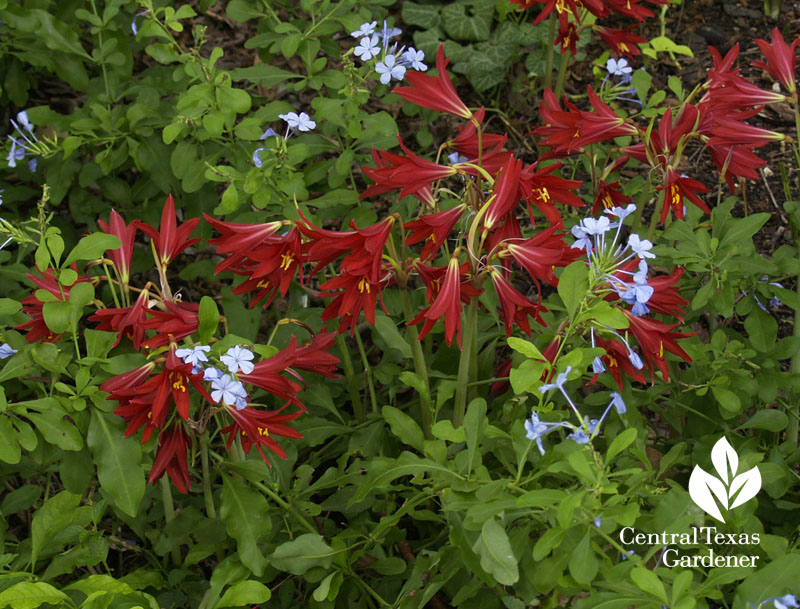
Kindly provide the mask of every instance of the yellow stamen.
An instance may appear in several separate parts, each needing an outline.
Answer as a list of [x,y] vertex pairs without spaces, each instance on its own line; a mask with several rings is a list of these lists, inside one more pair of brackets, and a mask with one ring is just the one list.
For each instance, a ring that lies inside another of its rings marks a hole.
[[613,356],[609,354],[607,357],[609,365],[609,367],[615,367],[619,366],[617,361]]
[[280,268],[284,270],[288,270],[294,258],[293,254],[290,252],[281,255],[282,260]]
[[358,286],[358,288],[360,293],[364,293],[366,291],[368,294],[371,291],[369,282],[364,278],[363,278],[359,281]]
[[664,352],[663,341],[660,341],[660,347],[659,354],[659,358],[663,358],[664,356]]
[[602,203],[603,203],[605,209],[610,209],[614,207],[614,203],[610,195],[606,194],[602,199]]
[[545,203],[550,201],[551,197],[547,188],[545,187],[541,187],[543,188],[537,188],[536,191],[540,199]]
[[623,53],[628,52],[630,52],[630,48],[627,44],[623,42],[619,42],[618,45],[619,50],[623,52]]
[[671,201],[672,205],[679,205],[681,202],[681,198],[679,189],[677,185],[672,185],[670,188]]
[[267,280],[263,280],[258,282],[256,287],[263,288],[268,288],[269,286],[269,281]]
[[177,375],[173,372],[170,372],[168,376],[169,380],[173,381],[172,386],[173,389],[179,389],[183,392],[186,392],[186,388],[183,382],[183,378],[181,375]]
[[263,427],[259,427],[258,429],[259,435],[269,437],[269,431],[268,429]]

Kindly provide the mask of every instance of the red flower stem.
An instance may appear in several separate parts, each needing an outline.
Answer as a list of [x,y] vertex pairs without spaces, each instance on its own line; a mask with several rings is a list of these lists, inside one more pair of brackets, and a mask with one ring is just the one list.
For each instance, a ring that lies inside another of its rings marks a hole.
[[474,335],[477,324],[477,299],[472,299],[465,315],[463,326],[462,349],[459,364],[455,397],[455,405],[452,423],[455,428],[459,427],[463,424],[467,403],[468,386],[470,379],[471,360],[474,355],[473,350],[475,343]]
[[548,39],[549,43],[547,48],[546,59],[546,67],[545,74],[544,89],[549,89],[552,85],[552,73],[554,54],[554,50],[556,35],[556,12],[551,12],[549,19],[549,34]]
[[368,390],[369,390],[371,404],[373,412],[377,413],[378,409],[377,402],[373,380],[372,370],[359,332],[355,331],[355,336],[364,369],[364,373],[366,377]]
[[[160,482],[162,494],[162,501],[166,524],[170,523],[175,518],[175,512],[171,490],[168,476],[165,475],[161,477]],[[178,566],[182,563],[181,558],[180,549],[176,546],[171,551],[171,560],[174,566]]]
[[425,439],[434,439],[431,430],[433,423],[433,405],[431,401],[430,389],[425,358],[418,336],[417,326],[407,325],[413,318],[408,292],[405,286],[401,286],[401,292],[408,335],[408,341],[411,347],[415,371],[422,381],[426,390],[424,395],[420,395],[420,405],[422,420],[422,427]]
[[353,365],[350,354],[342,334],[337,334],[337,342],[341,357],[341,361],[345,374],[347,387],[350,394],[355,416],[358,422],[364,421],[364,411],[357,379],[355,377]]

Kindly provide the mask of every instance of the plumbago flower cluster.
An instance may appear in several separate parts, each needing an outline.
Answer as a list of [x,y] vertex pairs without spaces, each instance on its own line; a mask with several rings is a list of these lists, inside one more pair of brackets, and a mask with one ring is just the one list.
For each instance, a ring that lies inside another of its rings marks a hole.
[[427,70],[424,52],[413,47],[399,46],[397,42],[392,42],[392,39],[402,34],[402,29],[389,27],[384,20],[382,30],[376,33],[377,21],[363,23],[358,30],[351,32],[352,36],[358,40],[358,44],[352,49],[352,53],[366,64],[373,64],[372,60],[377,59],[374,63],[374,70],[380,77],[380,83],[387,85],[393,80],[401,81],[405,78],[407,69],[423,72]]
[[[327,353],[335,337],[323,331],[300,346],[294,336],[283,350],[257,345],[251,348],[230,342],[239,340],[232,335],[216,338],[220,317],[212,300],[205,296],[199,305],[184,301],[168,282],[168,266],[185,250],[202,240],[190,237],[200,221],[199,217],[178,225],[172,196],[167,198],[159,229],[137,220],[128,224],[112,209],[109,221],[98,221],[103,232],[118,238],[122,247],[107,252],[108,257],[93,264],[102,264],[106,275],[77,275],[71,286],[64,286],[51,269],[27,276],[40,289],[23,301],[23,312],[31,318],[16,329],[25,330],[28,342],[57,342],[63,337],[48,328],[44,309],[48,302],[69,302],[71,289],[83,282],[108,283],[116,307],[100,308],[88,318],[100,330],[117,333],[114,348],[124,341],[148,359],[144,364],[107,380],[100,388],[119,404],[114,412],[127,422],[126,437],[142,430],[142,443],[158,433],[158,446],[148,481],[154,484],[166,472],[180,493],[190,490],[189,458],[197,436],[206,443],[212,421],[220,425],[220,433],[227,436],[227,450],[248,453],[254,447],[268,464],[267,450],[282,458],[286,456],[276,437],[299,438],[303,436],[289,425],[307,409],[297,397],[303,386],[302,370],[331,378],[339,359]],[[149,282],[140,287],[131,285],[131,266],[137,230],[149,236],[159,284]],[[224,251],[226,240],[211,240]],[[255,351],[262,357],[255,363]],[[271,408],[270,402],[277,402],[278,408]]]

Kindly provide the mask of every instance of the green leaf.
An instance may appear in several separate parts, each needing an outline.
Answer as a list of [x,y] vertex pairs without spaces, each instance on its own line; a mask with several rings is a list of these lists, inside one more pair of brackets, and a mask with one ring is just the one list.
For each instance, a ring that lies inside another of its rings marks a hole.
[[628,328],[629,324],[628,318],[621,309],[611,306],[607,301],[598,301],[581,317],[584,319],[594,319],[601,325],[616,329],[623,329]]
[[83,439],[79,431],[74,424],[67,420],[61,412],[57,410],[50,410],[39,413],[28,412],[26,416],[36,427],[48,443],[53,444],[64,450],[71,451],[80,451],[83,447]]
[[264,496],[250,489],[244,482],[223,474],[223,487],[221,495],[220,516],[225,524],[229,535],[236,539],[239,557],[243,564],[258,576],[262,574],[267,562],[258,546],[258,540],[270,531],[272,526],[269,514],[269,507]]
[[43,316],[45,323],[50,331],[55,335],[63,334],[69,327],[72,308],[69,302],[59,301],[47,302],[43,305]]
[[741,429],[761,429],[773,432],[777,432],[781,431],[787,427],[789,420],[786,414],[780,411],[772,409],[764,409],[756,412],[754,416],[749,419],[738,428]]
[[325,543],[322,537],[318,534],[306,533],[291,541],[284,543],[277,547],[269,558],[270,563],[277,569],[297,575],[303,575],[310,569],[314,567],[329,568],[335,556],[339,553]]
[[271,592],[269,588],[260,582],[250,580],[246,580],[238,583],[230,587],[225,593],[216,606],[217,609],[221,609],[227,607],[236,607],[267,602],[271,597]]
[[640,101],[645,102],[652,82],[652,77],[646,70],[635,70],[632,77],[632,83],[635,90]]
[[541,378],[543,373],[550,365],[546,362],[529,359],[525,361],[518,367],[512,368],[509,377],[512,388],[515,394],[519,395],[530,391],[542,384]]
[[585,262],[579,260],[574,262],[565,268],[559,280],[557,291],[565,306],[570,318],[574,318],[579,308],[581,303],[586,296],[588,291],[588,271]]
[[232,109],[239,114],[247,113],[251,106],[251,99],[247,91],[229,86],[221,86],[216,88],[216,96],[219,106],[224,110]]
[[70,493],[65,490],[48,499],[35,513],[31,526],[31,561],[34,566],[38,555],[52,539],[72,522],[74,512],[80,503],[82,497]]
[[491,32],[491,26],[494,15],[494,3],[483,0],[461,0],[445,4],[441,11],[444,28],[448,35],[456,40],[477,41],[488,40]]
[[417,476],[436,473],[445,474],[451,477],[457,477],[456,473],[451,470],[428,459],[419,457],[412,453],[405,451],[396,459],[378,457],[373,459],[367,466],[367,476],[359,486],[356,492],[348,503],[352,505],[363,500],[373,491],[386,488],[397,478],[410,475]]
[[529,358],[542,361],[547,361],[545,357],[537,347],[532,342],[514,337],[509,337],[507,340],[509,347]]
[[11,315],[16,313],[21,310],[21,303],[15,300],[8,298],[0,298],[0,315]]
[[487,409],[487,405],[485,400],[481,398],[476,398],[469,403],[464,420],[464,424],[468,454],[468,464],[467,475],[471,474],[474,455],[483,436],[488,423],[486,416]]
[[730,412],[736,413],[741,410],[741,404],[739,396],[729,389],[720,386],[712,385],[711,388],[713,395],[716,400],[722,408]]
[[62,266],[65,267],[78,260],[93,260],[102,258],[106,250],[115,250],[121,248],[121,243],[118,237],[104,233],[98,232],[83,237],[73,249]]
[[754,308],[746,318],[744,322],[744,325],[751,343],[755,349],[762,352],[766,352],[774,347],[777,337],[778,324],[772,315],[758,308]]
[[615,437],[608,449],[606,457],[606,462],[609,463],[619,454],[632,443],[634,442],[638,434],[638,430],[635,428],[628,428]]
[[642,590],[655,596],[666,603],[668,600],[664,586],[662,582],[654,572],[642,567],[635,567],[631,572],[631,578],[636,585]]
[[483,524],[480,536],[473,549],[480,557],[480,564],[482,568],[493,576],[497,582],[503,585],[514,585],[519,579],[518,564],[511,547],[510,541],[504,528],[492,517]]
[[8,588],[0,593],[0,607],[11,607],[11,609],[34,609],[46,603],[54,605],[60,604],[63,601],[70,601],[69,597],[52,586],[42,582],[30,583],[32,582],[20,582]]
[[236,21],[243,23],[251,19],[262,17],[264,13],[256,8],[257,4],[253,3],[248,0],[232,0],[227,4],[226,11],[227,16]]
[[781,557],[752,573],[739,585],[733,605],[733,609],[746,609],[748,601],[758,607],[767,597],[781,596],[786,593],[797,593],[797,575],[800,571],[800,553],[795,552]]
[[414,372],[408,371],[404,371],[398,377],[401,382],[406,385],[414,388],[423,398],[423,403],[426,403],[430,401],[430,396],[428,390],[428,388],[420,376]]
[[593,580],[597,573],[599,567],[597,558],[591,547],[591,534],[588,530],[583,538],[571,553],[568,564],[570,573],[579,584],[589,584]]
[[441,23],[441,18],[440,13],[441,5],[423,5],[412,2],[404,2],[402,5],[402,22],[407,25],[414,25],[419,26],[425,29],[430,29],[438,27]]
[[389,425],[393,434],[406,444],[421,452],[423,451],[423,446],[424,436],[422,430],[415,420],[395,407],[385,405],[382,409],[382,415]]
[[198,313],[198,339],[203,344],[207,344],[217,331],[220,319],[220,315],[215,301],[210,296],[203,296],[200,301]]
[[17,432],[14,428],[9,417],[5,416],[4,414],[0,414],[0,461],[11,464],[17,464],[21,457],[21,450],[20,443],[17,437]]
[[92,410],[87,438],[87,442],[97,465],[98,477],[101,487],[112,499],[115,505],[126,514],[135,518],[138,513],[139,504],[145,492],[145,484],[144,473],[141,468],[141,445],[139,439],[132,437],[123,437],[126,427],[123,420],[113,414]]
[[[681,54],[693,57],[693,53],[690,47],[683,45],[678,45],[666,36],[658,36],[649,40],[649,43],[656,52],[667,52]],[[638,70],[634,73],[641,72]]]
[[387,344],[389,348],[399,351],[404,358],[412,358],[412,353],[411,348],[398,329],[395,321],[383,313],[378,311],[375,317],[375,329]]
[[433,435],[437,438],[445,440],[453,443],[464,442],[466,438],[464,427],[454,428],[450,420],[445,419],[435,423],[431,430]]

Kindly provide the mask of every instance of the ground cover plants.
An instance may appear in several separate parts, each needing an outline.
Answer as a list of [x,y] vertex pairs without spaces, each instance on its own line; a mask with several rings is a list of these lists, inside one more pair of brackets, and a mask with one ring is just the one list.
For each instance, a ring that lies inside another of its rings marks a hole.
[[799,38],[792,6],[749,4],[750,26],[711,49],[681,31],[699,7],[663,2],[301,0],[167,3],[148,0],[0,0],[0,92],[5,130],[0,168],[0,608],[334,607],[386,608],[782,609],[800,606],[798,461],[800,214],[800,117],[796,73]]

